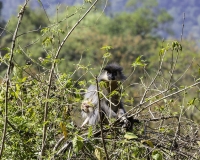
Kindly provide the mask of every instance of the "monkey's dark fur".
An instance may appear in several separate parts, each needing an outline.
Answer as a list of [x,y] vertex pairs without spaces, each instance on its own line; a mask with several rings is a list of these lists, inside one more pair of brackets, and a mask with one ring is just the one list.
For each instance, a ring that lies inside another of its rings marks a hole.
[[[124,117],[125,110],[123,106],[123,104],[121,100],[121,82],[123,82],[126,78],[122,72],[123,68],[116,63],[111,63],[106,66],[102,71],[99,77],[98,78],[98,82],[102,82],[103,80],[103,88],[101,89],[102,93],[102,97],[100,101],[101,106],[100,107],[105,116],[109,119],[110,118],[120,118],[123,122],[125,127],[132,125],[129,120],[128,121],[125,115]],[[83,126],[88,123],[89,125],[93,125],[97,124],[100,120],[98,107],[99,105],[99,101],[97,93],[97,86],[95,85],[91,85],[88,89],[86,95],[85,93],[84,99],[81,106],[82,112],[82,117],[86,119],[85,120],[82,125]],[[117,93],[115,94],[113,94],[113,93],[113,91]],[[114,95],[110,96],[109,95],[111,94]]]

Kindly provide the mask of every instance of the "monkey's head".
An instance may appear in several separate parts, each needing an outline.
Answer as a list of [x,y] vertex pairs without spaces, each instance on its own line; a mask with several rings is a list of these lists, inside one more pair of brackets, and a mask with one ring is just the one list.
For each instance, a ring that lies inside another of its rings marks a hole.
[[94,111],[94,107],[91,101],[89,100],[84,100],[81,105],[81,110],[86,113],[92,113]]
[[108,64],[103,70],[101,74],[98,79],[100,81],[122,81],[126,79],[126,78],[122,72],[122,70],[123,70],[121,66],[120,66],[116,63],[110,63],[112,64]]

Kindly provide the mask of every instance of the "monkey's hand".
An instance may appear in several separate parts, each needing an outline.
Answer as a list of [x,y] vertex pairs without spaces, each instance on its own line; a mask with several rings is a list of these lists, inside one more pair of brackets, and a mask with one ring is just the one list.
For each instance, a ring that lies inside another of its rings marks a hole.
[[124,114],[125,114],[125,110],[121,108],[118,110],[118,118],[120,118],[120,122],[123,123],[122,127],[125,128],[130,128],[131,127],[131,123]]
[[89,117],[87,117],[81,126],[81,128],[85,126],[89,121]]
[[130,128],[131,127],[131,123],[127,118],[123,116],[123,118],[122,116],[120,122],[122,122],[123,123],[122,128]]

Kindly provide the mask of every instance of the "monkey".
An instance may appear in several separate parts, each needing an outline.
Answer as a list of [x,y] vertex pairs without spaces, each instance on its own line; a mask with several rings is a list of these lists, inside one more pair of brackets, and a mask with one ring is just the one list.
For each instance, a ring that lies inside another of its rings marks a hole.
[[[97,79],[101,87],[101,82],[103,82],[102,85],[102,96],[100,99],[100,108],[101,110],[107,118],[120,118],[123,123],[124,123],[123,127],[127,127],[130,123],[124,115],[126,112],[123,105],[121,98],[121,84],[126,78],[122,72],[123,68],[116,63],[111,63],[106,66],[106,67],[102,69],[102,71],[100,75]],[[85,95],[81,105],[81,109],[82,117],[86,119],[85,120],[81,126],[82,127],[86,125],[87,124],[91,125],[95,125],[100,122],[99,109],[99,100],[97,92],[97,85],[90,85]],[[115,92],[115,94],[112,93]]]

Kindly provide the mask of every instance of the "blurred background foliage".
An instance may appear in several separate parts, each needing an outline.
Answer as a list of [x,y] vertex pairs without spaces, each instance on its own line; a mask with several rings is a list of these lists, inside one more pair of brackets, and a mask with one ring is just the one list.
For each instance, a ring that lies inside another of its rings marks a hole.
[[[81,64],[89,64],[93,67],[99,66],[102,64],[104,51],[100,49],[102,47],[106,45],[112,46],[110,52],[112,55],[110,61],[116,61],[122,65],[125,69],[126,74],[130,74],[131,70],[130,65],[136,57],[143,55],[143,58],[147,61],[149,73],[153,74],[158,63],[158,55],[159,51],[162,47],[163,35],[167,35],[169,37],[174,35],[171,25],[175,23],[174,18],[164,8],[160,7],[164,2],[154,0],[148,1],[142,1],[130,0],[121,2],[120,0],[117,6],[113,1],[109,1],[107,5],[104,1],[101,1],[86,18],[81,23],[73,34],[67,41],[61,51],[60,58],[62,59],[59,65],[59,71],[64,72],[69,72],[74,71],[75,67],[73,64],[75,64],[82,58]],[[77,1],[68,1],[66,5],[61,3],[63,1],[51,1],[48,5],[44,2],[43,6],[47,8],[48,18],[45,12],[41,7],[37,7],[38,3],[31,1],[31,5],[26,11],[22,25],[19,31],[19,37],[17,40],[17,49],[14,59],[19,66],[25,64],[27,60],[30,60],[39,63],[41,62],[37,57],[48,58],[51,51],[52,55],[56,50],[52,49],[44,44],[48,40],[57,41],[53,44],[55,49],[59,44],[63,37],[77,21],[85,10],[86,4],[74,6],[70,6],[70,4],[78,4]],[[181,53],[181,65],[176,67],[179,73],[183,73],[188,63],[188,58],[199,57],[198,53],[199,49],[194,40],[184,38],[183,42],[184,53]],[[5,31],[0,40],[1,54],[3,55],[8,51],[5,51],[5,47],[10,47],[12,35],[16,24],[16,15],[13,15],[9,20]],[[195,66],[190,70],[189,75],[196,75],[199,67]],[[0,69],[1,77],[4,73],[6,65],[2,64]],[[192,65],[198,65],[198,58],[195,58]],[[138,71],[133,80],[136,80],[140,75],[140,71]],[[181,24],[177,33],[181,36],[182,29]],[[5,20],[3,20],[1,15],[1,26],[5,25]],[[57,11],[52,14],[50,9],[54,7]],[[171,43],[170,38],[163,40],[167,43]],[[77,72],[76,79],[83,73]],[[33,71],[37,73],[39,68],[35,67]],[[7,2],[2,2],[3,6],[7,7]],[[120,3],[121,7],[117,13],[117,10]],[[12,1],[16,4],[22,1]],[[181,20],[183,15],[178,15]],[[184,0],[181,4],[187,3]],[[105,10],[103,10],[106,4]],[[46,66],[48,68],[48,62]],[[58,5],[59,3],[63,5]]]

